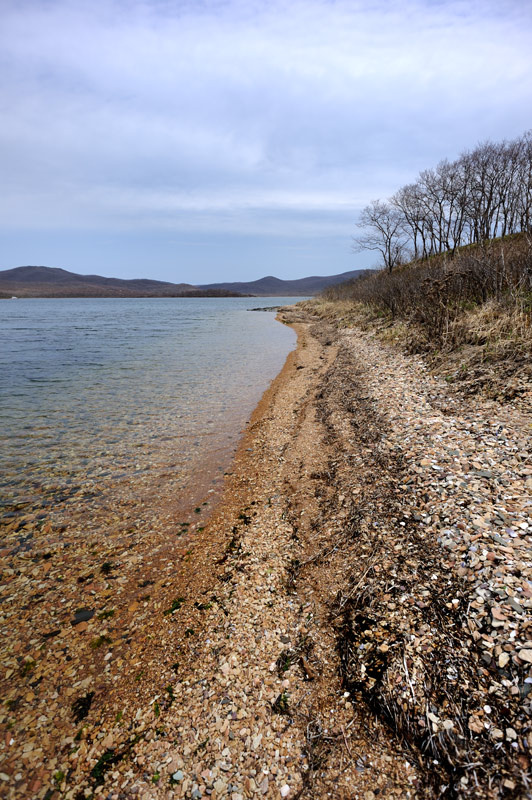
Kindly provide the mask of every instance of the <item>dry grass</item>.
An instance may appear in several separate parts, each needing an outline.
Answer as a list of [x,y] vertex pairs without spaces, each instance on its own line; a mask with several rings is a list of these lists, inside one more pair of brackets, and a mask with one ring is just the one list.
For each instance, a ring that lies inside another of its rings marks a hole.
[[393,273],[379,272],[353,282],[330,288],[319,298],[308,303],[314,312],[342,327],[356,326],[374,330],[384,342],[401,344],[410,352],[425,353],[435,367],[451,382],[457,382],[468,392],[482,391],[488,395],[508,399],[530,389],[532,352],[532,235],[525,234],[506,240],[465,248],[453,259],[438,257],[422,263],[416,262]]

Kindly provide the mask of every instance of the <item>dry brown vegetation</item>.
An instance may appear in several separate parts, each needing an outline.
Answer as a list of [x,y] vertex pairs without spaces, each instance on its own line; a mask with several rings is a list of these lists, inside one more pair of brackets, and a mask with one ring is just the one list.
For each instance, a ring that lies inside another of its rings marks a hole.
[[468,392],[482,390],[492,396],[512,397],[526,390],[531,377],[532,335],[532,234],[524,233],[464,248],[453,257],[448,253],[412,263],[391,272],[381,271],[326,290],[314,306],[321,315],[337,319],[340,325],[360,324],[376,326],[383,338],[399,340],[410,352],[428,353],[433,364],[451,381],[456,381]]

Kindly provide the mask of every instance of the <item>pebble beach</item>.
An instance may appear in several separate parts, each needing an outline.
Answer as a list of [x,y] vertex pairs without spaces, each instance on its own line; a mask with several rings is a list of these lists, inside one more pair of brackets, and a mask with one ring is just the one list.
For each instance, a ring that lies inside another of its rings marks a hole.
[[[52,545],[43,529],[38,550],[3,548],[0,794],[5,797],[46,799],[257,798],[530,798],[532,607],[532,409],[530,392],[511,404],[461,396],[417,358],[379,341],[373,333],[352,328],[338,330],[309,312],[293,307],[279,311],[279,319],[297,330],[298,345],[252,415],[223,487],[177,521],[174,512],[152,533],[149,498],[113,509],[106,541],[90,537],[64,549]],[[124,533],[124,513],[136,522]],[[48,620],[59,605],[56,625]]]

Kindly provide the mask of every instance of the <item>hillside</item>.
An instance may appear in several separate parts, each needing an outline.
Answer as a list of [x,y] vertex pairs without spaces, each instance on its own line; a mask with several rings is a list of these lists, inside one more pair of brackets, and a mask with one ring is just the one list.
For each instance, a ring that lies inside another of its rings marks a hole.
[[152,296],[178,296],[197,291],[196,287],[184,283],[176,284],[166,282],[144,279],[125,280],[94,275],[81,275],[58,268],[39,266],[26,266],[0,271],[0,294],[4,296],[31,297],[94,297],[117,296],[131,297]]
[[361,279],[328,288],[313,304],[313,310],[341,327],[360,327],[374,330],[383,341],[399,343],[409,352],[423,354],[432,367],[450,383],[459,386],[461,391],[473,394],[479,391],[500,399],[509,399],[530,393],[532,385],[532,237],[528,232],[460,248],[455,254],[445,253],[412,262],[392,271],[379,271]]
[[293,280],[282,280],[270,275],[252,282],[235,282],[215,283],[198,287],[206,290],[225,290],[260,296],[305,296],[317,294],[330,286],[336,285],[359,277],[368,270],[355,270],[330,276],[314,276]]
[[146,279],[134,279],[128,280],[104,277],[99,275],[81,275],[63,269],[40,266],[26,266],[0,271],[0,298],[20,297],[141,297],[248,296],[306,296],[313,295],[329,287],[360,276],[365,270],[356,270],[332,276],[315,276],[294,280],[283,280],[272,276],[268,276],[252,282],[227,282],[196,286],[185,283],[176,284],[168,282]]

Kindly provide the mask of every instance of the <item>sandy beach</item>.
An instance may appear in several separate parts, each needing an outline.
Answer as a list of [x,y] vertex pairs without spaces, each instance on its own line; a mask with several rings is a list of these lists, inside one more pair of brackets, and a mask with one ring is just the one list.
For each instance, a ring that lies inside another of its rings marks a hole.
[[0,787],[5,798],[226,798],[336,798],[527,797],[528,793],[532,645],[531,522],[530,397],[513,406],[459,396],[422,364],[356,329],[338,330],[298,307],[279,312],[281,320],[295,327],[299,343],[253,413],[216,508],[205,507],[193,533],[182,527],[183,545],[169,523],[154,542],[144,530],[119,543],[108,541],[93,564],[80,562],[74,585],[63,589],[70,613],[69,624],[54,632],[35,622],[30,593],[45,592],[47,580],[61,581],[61,566],[43,550],[37,558],[12,560],[3,571],[8,593],[27,594],[17,622],[26,631],[23,643],[7,629],[2,684]]

